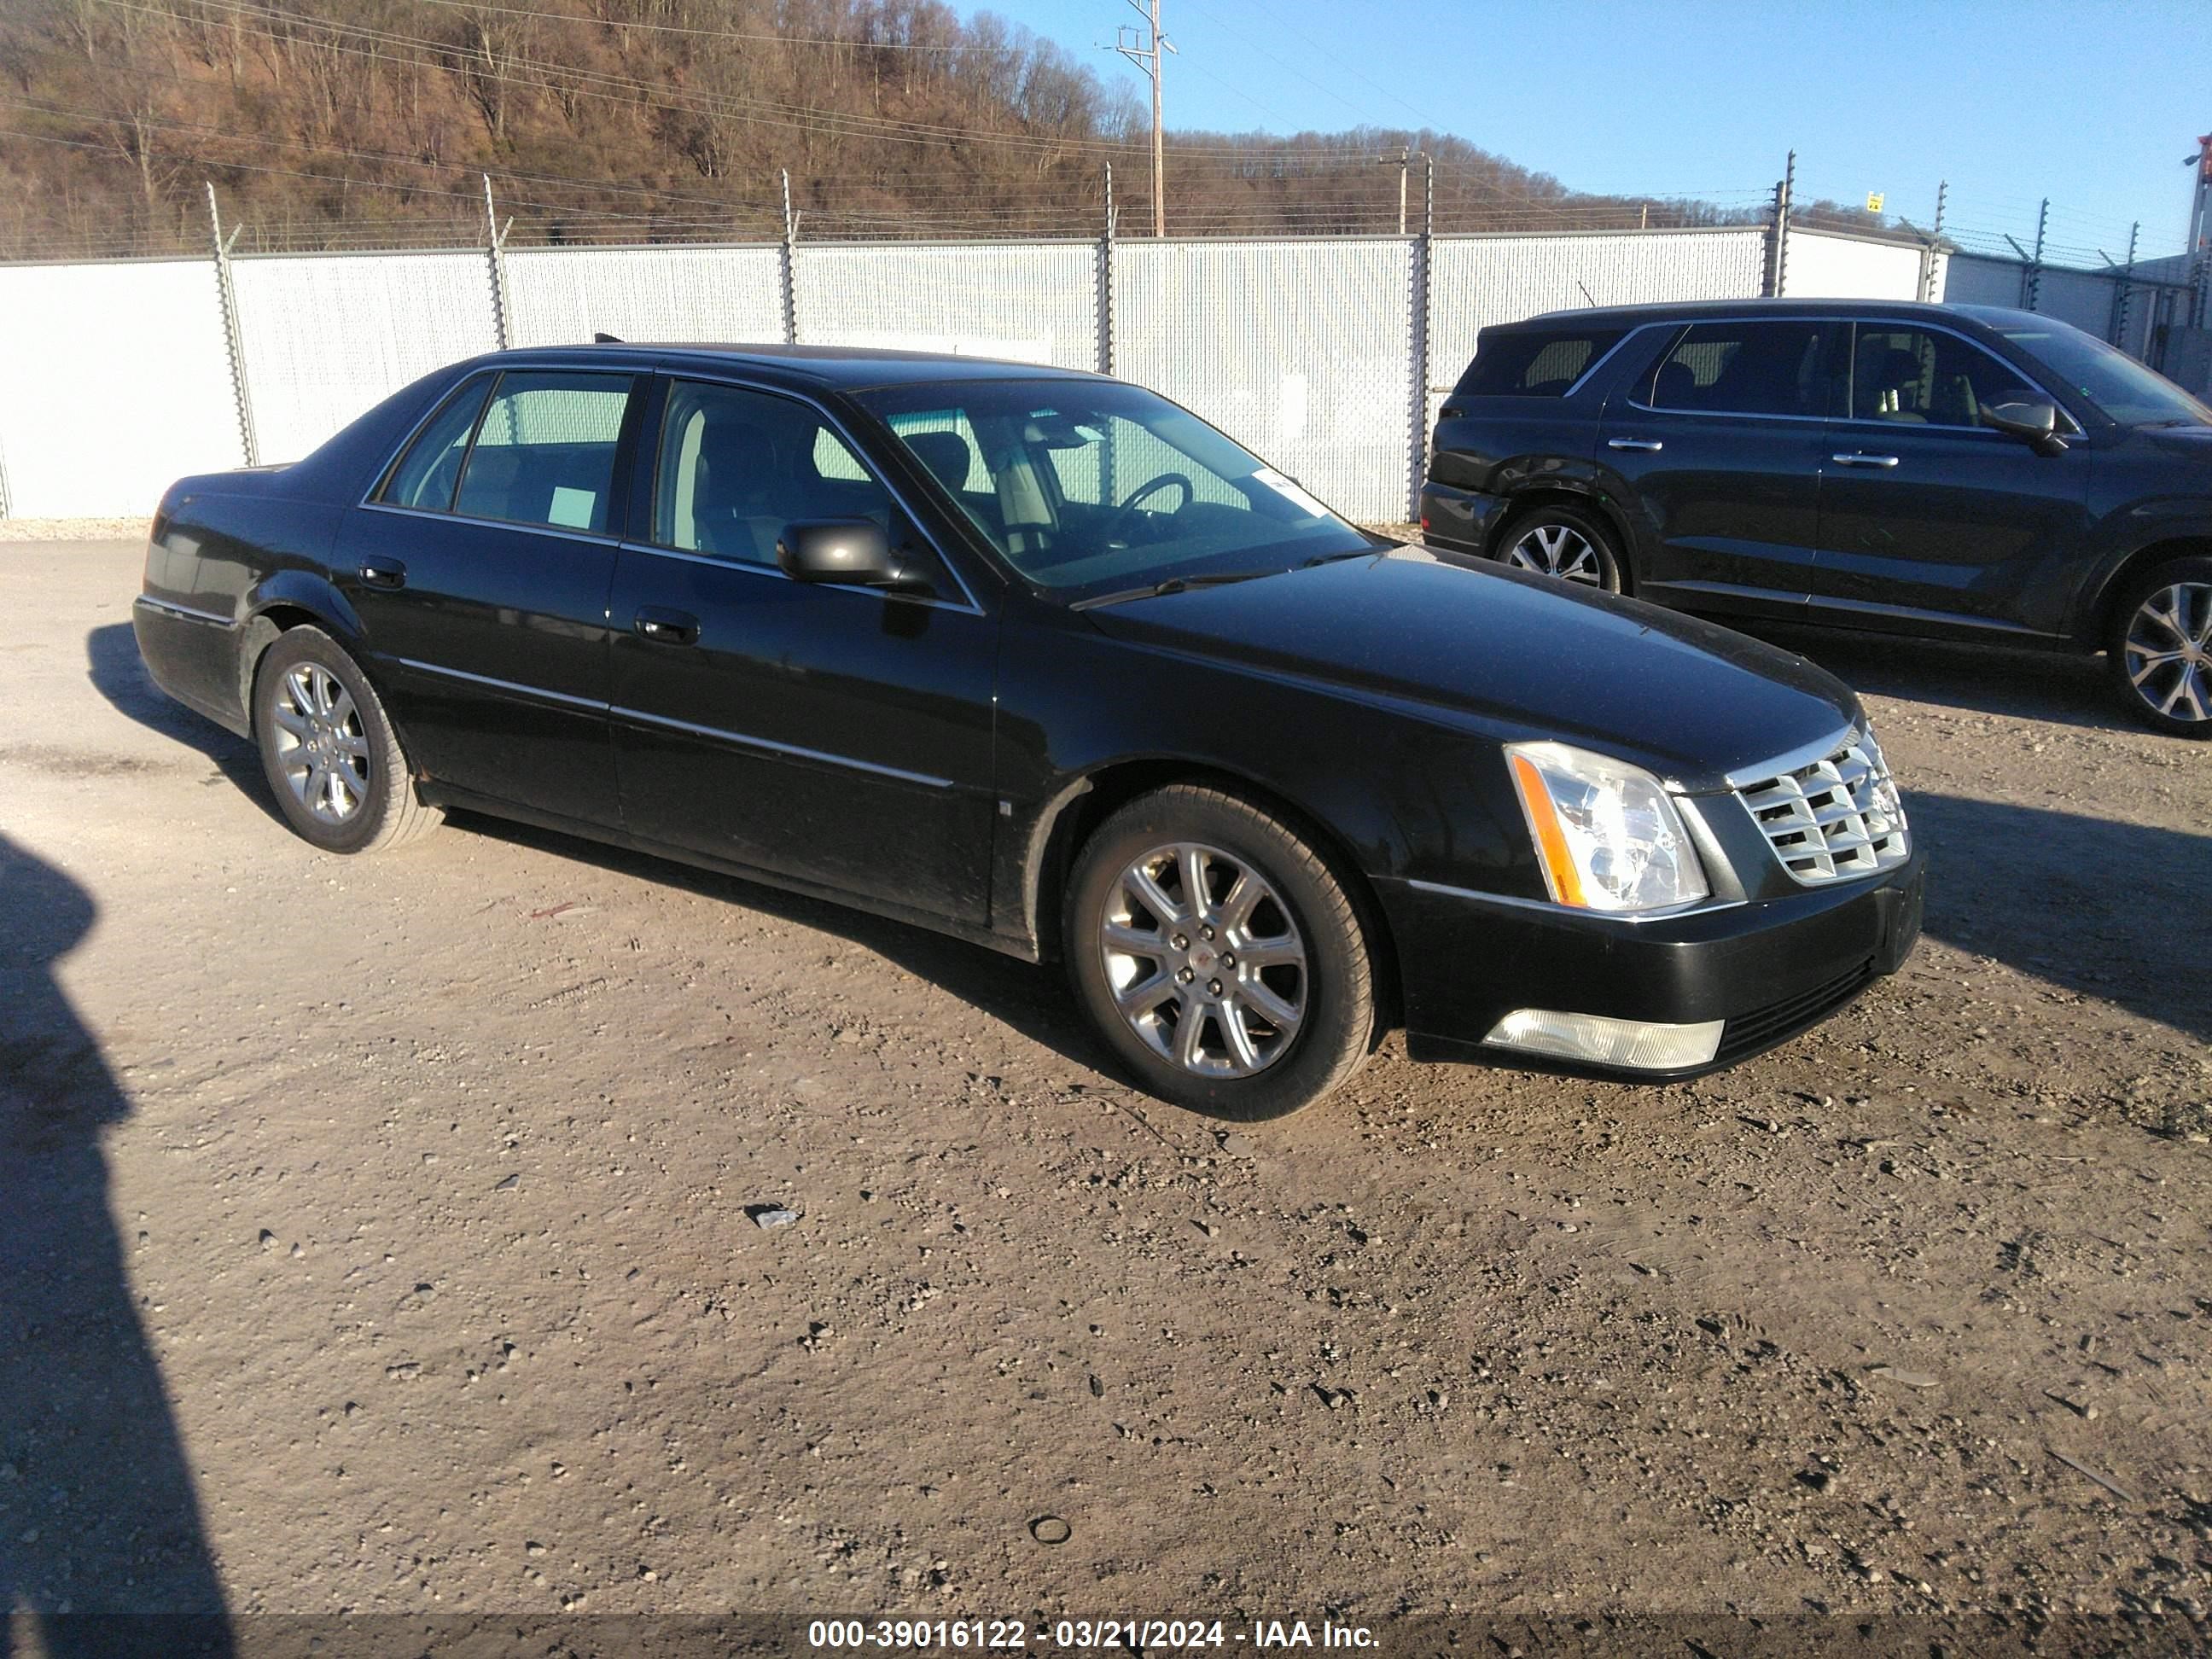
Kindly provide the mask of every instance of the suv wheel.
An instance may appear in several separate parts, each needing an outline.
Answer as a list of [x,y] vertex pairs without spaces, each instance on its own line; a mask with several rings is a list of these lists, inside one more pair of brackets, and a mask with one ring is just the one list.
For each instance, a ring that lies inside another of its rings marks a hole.
[[376,851],[416,838],[442,821],[442,811],[418,801],[406,760],[380,700],[354,659],[328,634],[304,624],[286,631],[264,653],[254,680],[253,728],[269,784],[286,819],[303,838],[325,851],[345,854]]
[[1258,806],[1213,788],[1177,785],[1138,799],[1111,815],[1083,847],[1071,874],[1064,945],[1074,992],[1095,1030],[1154,1095],[1209,1115],[1246,1121],[1282,1116],[1312,1103],[1350,1078],[1375,1043],[1377,1019],[1374,974],[1365,932],[1343,881],[1299,834]]
[[1623,591],[1622,566],[1610,534],[1591,514],[1564,505],[1544,505],[1514,518],[1502,532],[1498,544],[1499,561],[1512,568],[1617,593]]
[[2175,736],[2212,739],[2212,556],[2177,560],[2152,570],[2130,586],[2118,607],[2108,650],[2118,690],[2134,714],[2154,729]]

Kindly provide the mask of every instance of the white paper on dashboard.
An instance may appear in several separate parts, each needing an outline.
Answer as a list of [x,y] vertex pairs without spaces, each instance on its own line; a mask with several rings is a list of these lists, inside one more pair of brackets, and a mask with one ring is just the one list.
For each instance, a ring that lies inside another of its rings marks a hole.
[[1255,480],[1267,486],[1304,512],[1313,516],[1326,516],[1330,510],[1294,481],[1274,469],[1262,467],[1252,475]]
[[588,529],[592,526],[596,492],[564,486],[555,486],[547,520],[551,524],[568,527]]

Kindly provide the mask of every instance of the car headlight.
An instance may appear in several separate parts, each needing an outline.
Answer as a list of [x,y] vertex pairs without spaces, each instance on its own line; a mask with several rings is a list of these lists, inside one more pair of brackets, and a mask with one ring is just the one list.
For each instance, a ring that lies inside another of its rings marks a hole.
[[1877,808],[1888,815],[1900,830],[1906,825],[1899,793],[1882,750],[1875,735],[1869,719],[1863,715],[1860,721],[1858,745],[1873,770],[1872,798]]
[[1680,815],[1656,778],[1641,769],[1559,743],[1541,742],[1507,745],[1507,757],[1552,897],[1557,903],[1612,913],[1636,913],[1684,905],[1708,896],[1709,885]]

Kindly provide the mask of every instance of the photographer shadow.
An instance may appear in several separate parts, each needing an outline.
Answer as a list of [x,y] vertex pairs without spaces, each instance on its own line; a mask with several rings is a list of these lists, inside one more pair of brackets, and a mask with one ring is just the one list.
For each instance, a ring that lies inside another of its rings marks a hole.
[[11,1652],[11,1626],[31,1627],[33,1650],[64,1659],[125,1654],[231,1655],[232,1632],[191,1475],[159,1367],[140,1322],[109,1197],[102,1133],[128,1115],[130,1105],[59,984],[59,963],[89,933],[96,911],[88,893],[66,876],[0,834],[0,916],[7,917],[8,950],[0,958],[0,1659]]

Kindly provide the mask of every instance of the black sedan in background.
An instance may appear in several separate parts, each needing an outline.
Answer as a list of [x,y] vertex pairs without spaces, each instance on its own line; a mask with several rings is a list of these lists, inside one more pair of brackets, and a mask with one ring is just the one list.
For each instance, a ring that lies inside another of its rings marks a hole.
[[1419,1053],[1649,1079],[1686,1076],[1766,1048],[1832,1012],[1900,962],[1918,933],[1923,869],[1880,750],[1851,692],[1802,660],[1700,622],[1512,572],[1465,569],[1362,532],[1187,410],[1111,379],[969,359],[798,349],[635,347],[615,343],[482,357],[425,378],[291,466],[184,479],[161,502],[134,621],[143,654],[163,689],[258,745],[271,791],[298,833],[332,854],[387,848],[461,807],[536,823],[853,904],[1034,959],[1064,957],[1079,1001],[1103,1040],[1157,1094],[1224,1117],[1271,1117],[1326,1094],[1400,1021]]
[[2172,735],[2212,738],[2212,410],[2124,354],[2050,316],[1994,308],[1818,299],[1625,307],[1555,313],[1481,331],[1474,361],[1440,412],[1420,514],[1427,544],[1689,611],[2108,654],[2116,690],[2136,717]]

